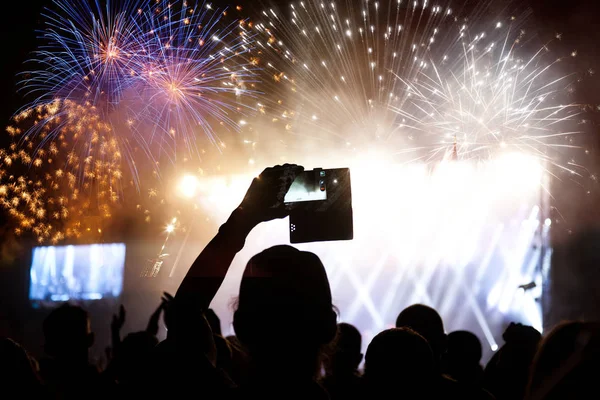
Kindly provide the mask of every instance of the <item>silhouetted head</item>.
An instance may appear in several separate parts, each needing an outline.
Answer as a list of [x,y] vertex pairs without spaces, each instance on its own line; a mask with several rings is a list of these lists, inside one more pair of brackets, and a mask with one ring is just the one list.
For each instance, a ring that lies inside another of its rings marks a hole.
[[220,319],[217,315],[213,309],[209,308],[205,313],[205,316],[212,330],[213,334],[217,335],[222,336],[221,323]]
[[466,365],[480,365],[480,361],[482,356],[482,346],[478,337],[474,334],[468,331],[454,331],[447,335],[447,357],[453,361]]
[[480,384],[483,374],[483,369],[480,363],[482,355],[482,346],[477,336],[470,332],[466,331],[455,331],[447,335],[447,350],[443,357],[443,372],[460,382]]
[[399,393],[405,395],[412,395],[416,393],[424,393],[429,387],[435,376],[435,366],[431,349],[426,340],[416,332],[408,328],[393,328],[384,331],[375,336],[367,348],[365,359],[365,369],[364,376],[370,391],[380,393]]
[[0,392],[6,394],[15,394],[18,392],[24,398],[28,398],[29,391],[35,389],[39,389],[40,384],[35,367],[35,362],[20,345],[8,338],[2,338],[0,341]]
[[362,338],[360,333],[357,328],[350,324],[346,323],[341,323],[337,325],[337,332],[334,339],[329,346],[328,359],[326,365],[327,372],[331,374],[347,374],[356,372],[363,357],[361,352]]
[[66,304],[53,310],[43,322],[43,332],[45,340],[45,352],[52,357],[59,359],[67,359],[73,361],[84,362],[88,362],[88,350],[94,342],[94,335],[91,331],[90,322],[88,314],[82,307]]
[[445,350],[446,344],[446,337],[442,320],[440,316],[436,310],[428,306],[420,304],[415,304],[404,309],[398,316],[396,322],[396,327],[407,327],[412,329],[426,339],[430,346],[434,356],[436,363],[438,363],[441,356]]
[[145,368],[148,364],[153,350],[158,343],[158,339],[153,335],[145,331],[141,331],[128,334],[120,344],[118,350],[116,360],[118,379],[122,382],[142,381],[144,377]]
[[548,400],[572,398],[599,398],[600,392],[597,380],[600,375],[600,323],[571,322],[563,324],[557,327],[543,340],[534,360],[531,372],[527,398],[533,400],[541,399]]
[[331,341],[336,333],[336,315],[332,307],[331,291],[325,269],[319,258],[313,253],[300,251],[290,246],[275,246],[256,255],[248,262],[241,282],[237,307],[233,323],[237,337],[248,350],[254,362],[278,360],[289,363],[289,368],[297,368],[306,372],[309,368],[307,364],[311,364],[312,374],[317,365],[317,358],[321,346]]

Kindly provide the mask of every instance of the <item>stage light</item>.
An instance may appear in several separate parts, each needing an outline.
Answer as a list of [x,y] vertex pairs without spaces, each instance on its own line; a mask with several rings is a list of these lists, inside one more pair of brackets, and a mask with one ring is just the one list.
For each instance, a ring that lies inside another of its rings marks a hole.
[[186,198],[192,198],[196,195],[198,188],[199,183],[197,178],[192,175],[185,175],[181,180],[178,189],[180,195]]
[[[434,306],[440,312],[449,330],[468,329],[477,334],[485,345],[484,352],[488,358],[496,350],[507,320],[516,321],[541,329],[542,321],[539,302],[534,301],[543,282],[535,280],[542,247],[532,245],[548,233],[550,221],[538,202],[545,193],[541,185],[544,175],[543,163],[525,155],[507,153],[486,162],[447,162],[432,166],[426,163],[397,164],[376,152],[361,155],[357,160],[330,160],[330,166],[348,165],[351,169],[355,238],[349,242],[300,244],[298,248],[317,253],[327,269],[333,295],[341,313],[340,318],[361,328],[367,343],[378,332],[393,322],[403,308],[416,302]],[[198,190],[200,206],[216,220],[226,221],[231,210],[238,205],[255,174],[204,178]],[[284,219],[256,227],[231,269],[242,272],[246,260],[266,247],[287,242],[291,227]],[[225,318],[230,318],[229,297],[221,296],[214,302]],[[536,282],[537,287],[525,292],[516,288],[525,282]],[[222,293],[240,289],[233,285]]]

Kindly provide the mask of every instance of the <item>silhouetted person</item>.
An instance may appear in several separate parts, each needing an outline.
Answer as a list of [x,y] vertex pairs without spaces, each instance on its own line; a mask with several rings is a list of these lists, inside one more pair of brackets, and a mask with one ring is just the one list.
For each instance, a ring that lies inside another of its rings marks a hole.
[[405,327],[410,328],[421,335],[427,341],[431,348],[437,377],[436,388],[438,396],[449,396],[454,398],[473,399],[489,399],[493,397],[484,390],[460,384],[454,380],[442,374],[441,359],[446,350],[447,342],[447,338],[444,330],[443,321],[437,311],[430,307],[420,304],[416,304],[408,307],[399,314],[396,321],[396,327]]
[[[332,306],[331,292],[325,270],[319,258],[312,253],[300,251],[290,246],[275,246],[256,255],[248,262],[241,281],[237,309],[234,314],[233,324],[237,337],[247,350],[250,360],[249,378],[234,395],[238,398],[285,399],[326,399],[327,395],[315,381],[321,347],[332,340],[336,331],[336,316]],[[242,202],[194,262],[183,281],[176,295],[175,302],[187,307],[188,317],[181,321],[177,318],[177,324],[183,326],[198,320],[209,305],[220,286],[236,253],[241,250],[248,234],[259,223],[289,215],[283,204],[284,197],[295,177],[304,169],[293,165],[265,169],[258,178],[254,179]],[[177,344],[187,347],[194,345],[192,338],[178,335]]]
[[118,384],[113,390],[123,398],[128,398],[135,397],[138,393],[139,388],[145,386],[148,378],[148,366],[151,361],[151,356],[154,348],[158,343],[158,339],[148,331],[139,331],[127,335],[120,344],[115,357],[111,362],[106,372],[105,377]]
[[484,387],[488,390],[499,400],[506,400],[521,399],[524,397],[531,365],[539,343],[541,338],[541,334],[531,326],[527,326],[511,323],[504,333],[503,336],[505,343],[486,365],[484,372]]
[[432,351],[426,340],[420,335],[411,329],[407,328],[392,328],[384,331],[375,336],[367,348],[365,359],[365,369],[364,373],[365,389],[364,398],[379,398],[433,399],[435,395],[435,384],[437,377]]
[[15,398],[32,399],[39,398],[44,394],[42,386],[36,370],[36,363],[22,347],[11,339],[5,338],[0,338],[0,398]]
[[481,387],[483,378],[483,369],[480,362],[482,355],[482,346],[478,337],[469,331],[455,331],[447,335],[447,349],[443,359],[444,368],[443,372],[458,382]]
[[89,317],[86,311],[80,307],[66,304],[53,310],[43,322],[43,332],[45,341],[44,348],[48,357],[40,360],[40,373],[47,387],[54,397],[65,399],[79,399],[83,397],[94,398],[100,398],[102,386],[98,369],[89,363],[88,352],[94,341],[94,335],[91,330]]
[[167,329],[167,338],[153,349],[147,375],[148,384],[142,389],[146,397],[153,398],[186,398],[195,393],[201,398],[218,398],[234,386],[229,377],[217,368],[217,349],[211,328],[202,311],[192,303],[175,299],[169,301],[164,310],[164,319]]
[[534,359],[526,399],[531,400],[581,399],[600,398],[600,387],[597,380],[600,375],[600,327],[599,323],[572,322],[563,324],[555,328],[543,341]]
[[322,386],[327,390],[331,400],[360,398],[361,378],[358,371],[359,365],[363,357],[361,350],[362,340],[360,332],[353,325],[345,323],[340,323],[337,327],[337,333],[333,341],[328,347],[327,355],[324,362],[325,374],[321,382]]
[[251,373],[249,383],[243,392],[245,397],[290,398],[328,398],[314,381],[319,363],[320,348],[332,340],[336,332],[336,315],[332,308],[331,294],[325,270],[318,257],[312,253],[302,252],[290,246],[276,246],[259,253],[249,261],[242,279],[237,310],[234,315],[234,326],[237,336],[247,349],[251,362]]

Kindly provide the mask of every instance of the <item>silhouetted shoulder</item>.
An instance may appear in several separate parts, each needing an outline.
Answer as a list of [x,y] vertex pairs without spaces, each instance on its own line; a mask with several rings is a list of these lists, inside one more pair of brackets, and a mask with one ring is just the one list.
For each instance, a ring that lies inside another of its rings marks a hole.
[[309,382],[305,384],[295,385],[277,385],[274,381],[272,385],[263,385],[265,384],[255,385],[251,384],[234,389],[229,392],[227,400],[252,400],[256,399],[267,400],[279,400],[283,399],[290,400],[329,400],[329,397],[325,389],[315,382]]

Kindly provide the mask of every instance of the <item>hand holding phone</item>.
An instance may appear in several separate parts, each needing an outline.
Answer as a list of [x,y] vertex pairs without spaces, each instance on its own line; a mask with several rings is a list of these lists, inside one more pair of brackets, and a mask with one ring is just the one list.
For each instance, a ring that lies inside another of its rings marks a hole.
[[238,209],[242,211],[246,217],[252,219],[256,224],[278,218],[282,218],[288,215],[288,211],[284,206],[284,198],[290,187],[298,175],[302,174],[304,167],[293,164],[285,164],[282,166],[277,166],[265,169],[260,175],[253,180],[245,196]]

